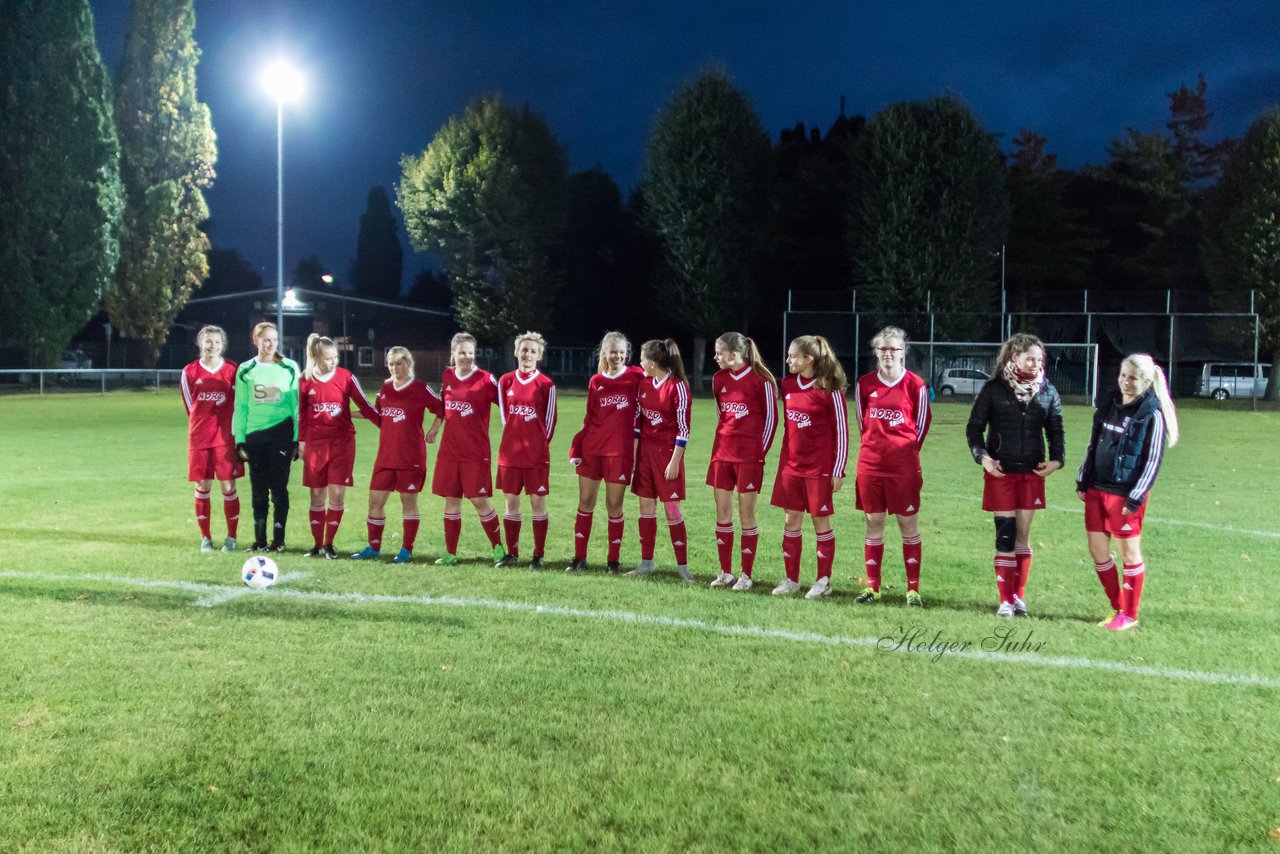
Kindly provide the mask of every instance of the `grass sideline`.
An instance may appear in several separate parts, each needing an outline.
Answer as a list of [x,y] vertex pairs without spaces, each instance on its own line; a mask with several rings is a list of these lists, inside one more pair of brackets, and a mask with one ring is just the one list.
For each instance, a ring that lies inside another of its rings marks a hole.
[[[925,452],[923,613],[905,609],[897,532],[887,535],[885,602],[864,609],[851,602],[861,570],[861,525],[848,488],[839,499],[836,592],[830,601],[774,600],[782,514],[762,505],[758,588],[747,595],[706,589],[716,563],[710,490],[702,486],[713,420],[710,401],[695,400],[687,512],[696,589],[676,582],[664,531],[658,534],[659,577],[650,581],[492,569],[474,513],[464,512],[462,566],[438,569],[440,498],[424,498],[418,562],[406,567],[304,561],[307,500],[295,472],[286,573],[312,573],[272,591],[197,608],[197,599],[235,588],[241,556],[198,555],[185,468],[185,423],[176,392],[4,398],[0,428],[18,463],[0,483],[0,680],[0,851],[535,849],[1003,849],[1276,850],[1269,831],[1280,826],[1280,756],[1275,737],[1280,622],[1266,573],[1280,553],[1275,414],[1183,409],[1183,442],[1169,454],[1153,499],[1145,545],[1150,570],[1141,628],[1118,638],[1094,627],[1106,604],[1092,571],[1070,479],[1088,428],[1085,408],[1068,409],[1068,469],[1049,480],[1049,508],[1037,517],[1029,620],[1015,622],[1003,656],[891,652],[904,631],[926,642],[980,645],[995,632],[990,519],[978,509],[980,478],[963,445],[964,404],[940,404]],[[565,395],[553,457],[550,564],[568,562],[576,484],[564,453],[581,417],[582,399]],[[349,490],[340,544],[351,552],[362,546],[364,487]],[[368,477],[376,433],[362,424],[356,482]],[[629,502],[624,560],[636,559],[635,502]],[[1267,679],[1261,684],[1222,683],[1172,672]],[[802,580],[813,579],[813,537],[807,531]],[[604,518],[598,518],[591,558],[600,567]],[[387,532],[399,528],[393,499]]]

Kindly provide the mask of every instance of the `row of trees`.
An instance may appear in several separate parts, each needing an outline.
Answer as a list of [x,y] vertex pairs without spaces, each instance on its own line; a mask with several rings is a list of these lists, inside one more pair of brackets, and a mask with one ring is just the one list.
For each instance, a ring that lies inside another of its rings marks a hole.
[[125,335],[143,341],[152,361],[168,335],[175,316],[208,273],[208,241],[201,228],[209,213],[201,192],[213,182],[216,148],[209,110],[196,97],[195,72],[199,51],[192,37],[195,23],[192,0],[134,0],[132,25],[112,91],[96,45],[88,0],[11,0],[0,7],[0,183],[0,336],[18,342],[33,365],[51,365],[74,333],[102,306]]
[[861,307],[888,312],[932,308],[947,319],[939,332],[961,338],[980,333],[981,315],[998,313],[999,264],[1006,260],[1010,308],[1027,308],[1043,293],[1087,288],[1196,291],[1257,289],[1262,298],[1269,349],[1280,345],[1280,237],[1275,220],[1280,214],[1280,113],[1259,117],[1239,143],[1205,140],[1211,117],[1204,78],[1169,94],[1170,119],[1165,133],[1128,132],[1109,147],[1107,163],[1074,171],[1061,169],[1043,137],[1024,129],[1005,152],[961,102],[949,97],[890,105],[870,120],[840,116],[826,134],[799,125],[771,145],[749,100],[722,72],[713,69],[678,92],[657,117],[649,143],[644,178],[627,201],[600,169],[568,175],[564,150],[541,116],[492,96],[479,100],[445,125],[422,153],[404,158],[397,196],[414,249],[441,253],[459,322],[493,341],[524,327],[556,327],[561,337],[585,341],[624,316],[631,327],[678,329],[702,352],[705,339],[731,327],[772,334],[786,290],[857,287]]

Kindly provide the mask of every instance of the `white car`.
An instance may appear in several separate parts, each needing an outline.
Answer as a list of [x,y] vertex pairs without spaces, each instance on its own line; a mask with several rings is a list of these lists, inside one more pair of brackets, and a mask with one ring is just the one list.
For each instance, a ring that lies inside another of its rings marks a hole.
[[940,396],[946,397],[958,394],[975,395],[989,378],[988,374],[980,370],[965,368],[944,369],[939,375],[935,386]]

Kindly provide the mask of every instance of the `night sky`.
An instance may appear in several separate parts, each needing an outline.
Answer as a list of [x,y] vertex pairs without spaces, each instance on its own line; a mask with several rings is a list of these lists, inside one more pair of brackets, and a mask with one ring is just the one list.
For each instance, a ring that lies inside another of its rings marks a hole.
[[[343,280],[355,252],[356,233],[368,190],[378,183],[393,191],[401,154],[421,152],[443,122],[479,95],[495,91],[542,114],[568,150],[572,171],[602,166],[626,191],[641,178],[645,145],[654,116],[671,94],[709,64],[720,64],[753,100],[771,138],[798,122],[827,128],[838,113],[841,94],[847,97],[846,113],[871,115],[892,102],[951,93],[969,105],[988,129],[1011,138],[1024,126],[1046,136],[1065,167],[1104,162],[1107,143],[1129,127],[1157,131],[1168,118],[1166,93],[1205,74],[1215,119],[1208,136],[1237,135],[1268,106],[1280,102],[1280,7],[1272,0],[1252,2],[1074,3],[1061,4],[920,2],[694,3],[659,0],[627,3],[368,0],[360,3],[331,0],[196,0],[196,39],[203,52],[198,79],[198,97],[210,106],[218,139],[217,184],[208,192],[214,245],[238,249],[271,285],[275,268],[275,103],[259,88],[260,69],[276,56],[288,57],[308,74],[308,95],[285,114],[285,270],[315,253]],[[114,75],[128,28],[130,0],[92,0],[102,57]],[[413,256],[403,234],[408,279],[429,260]]]

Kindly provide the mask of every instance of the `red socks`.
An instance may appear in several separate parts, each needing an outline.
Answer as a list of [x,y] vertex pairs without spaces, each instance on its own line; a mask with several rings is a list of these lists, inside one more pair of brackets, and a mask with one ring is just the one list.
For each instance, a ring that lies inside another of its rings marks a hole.
[[1018,579],[1015,591],[1018,597],[1022,598],[1026,587],[1033,556],[1033,549],[1029,548],[1015,548],[1015,555],[1017,562]]
[[997,553],[994,559],[994,570],[1001,603],[1007,603],[1012,604],[1016,586],[1017,561],[1016,557],[1002,555]]
[[367,517],[368,540],[370,548],[375,551],[380,551],[383,533],[385,525],[385,518],[379,518]]
[[1140,602],[1145,574],[1145,563],[1140,563],[1135,565],[1125,564],[1123,570],[1124,581],[1123,588],[1123,612],[1134,620],[1138,620]]
[[833,529],[816,535],[817,571],[817,578],[830,578],[836,550],[836,537]]
[[1095,571],[1113,610],[1120,611],[1124,610],[1120,589],[1119,576],[1114,560],[1109,558],[1105,563],[1094,562]]
[[330,505],[325,515],[325,522],[324,545],[332,545],[334,541],[344,513],[345,505]]
[[682,566],[687,565],[687,535],[685,522],[682,515],[677,521],[668,520],[669,530],[677,565]]
[[759,533],[756,527],[748,529],[743,529],[741,536],[741,545],[740,554],[742,574],[750,578],[752,573],[758,542]]
[[210,524],[211,502],[211,492],[202,492],[197,489],[194,494],[195,516],[202,538],[211,539]]
[[237,529],[240,510],[240,503],[237,491],[233,492],[229,495],[223,495],[224,505],[224,514],[226,519],[227,531],[227,536],[233,539],[237,537]]
[[721,573],[732,573],[732,558],[734,542],[734,528],[732,522],[718,522],[715,529],[720,569]]
[[503,519],[503,534],[509,553],[513,555],[518,554],[518,545],[522,524],[522,516],[518,513],[514,514],[504,514]]
[[609,516],[608,521],[608,538],[607,563],[618,563],[620,559],[620,552],[625,530],[625,519],[621,516],[615,517]]
[[461,517],[460,513],[445,513],[443,520],[445,547],[445,551],[449,554],[456,556],[461,527]]
[[902,549],[908,591],[918,591],[922,554],[922,537],[918,534],[912,538],[903,538]]
[[784,530],[783,539],[783,554],[786,577],[792,581],[798,583],[799,579],[800,564],[802,549],[802,535],[800,531],[790,531]]
[[309,522],[315,548],[319,548],[324,544],[326,512],[323,504],[319,506],[311,505],[309,508]]
[[[542,556],[545,552],[545,546],[549,522],[549,517],[545,514],[532,516],[532,524],[534,541],[533,554],[537,556]],[[517,540],[510,540],[512,544]]]
[[488,515],[480,517],[480,523],[492,546],[497,546],[501,544],[501,540],[500,523],[496,512],[491,509]]
[[593,514],[579,510],[576,515],[574,528],[575,534],[574,553],[574,560],[585,560],[591,533]]
[[412,553],[421,518],[417,515],[406,515],[402,517],[402,528],[403,532],[402,543],[402,547]]
[[656,514],[641,514],[638,521],[639,536],[641,548],[641,559],[649,562],[653,559],[656,537],[657,523]]
[[864,542],[864,559],[867,585],[872,591],[879,592],[882,581],[882,567],[884,547],[883,538],[866,538]]

